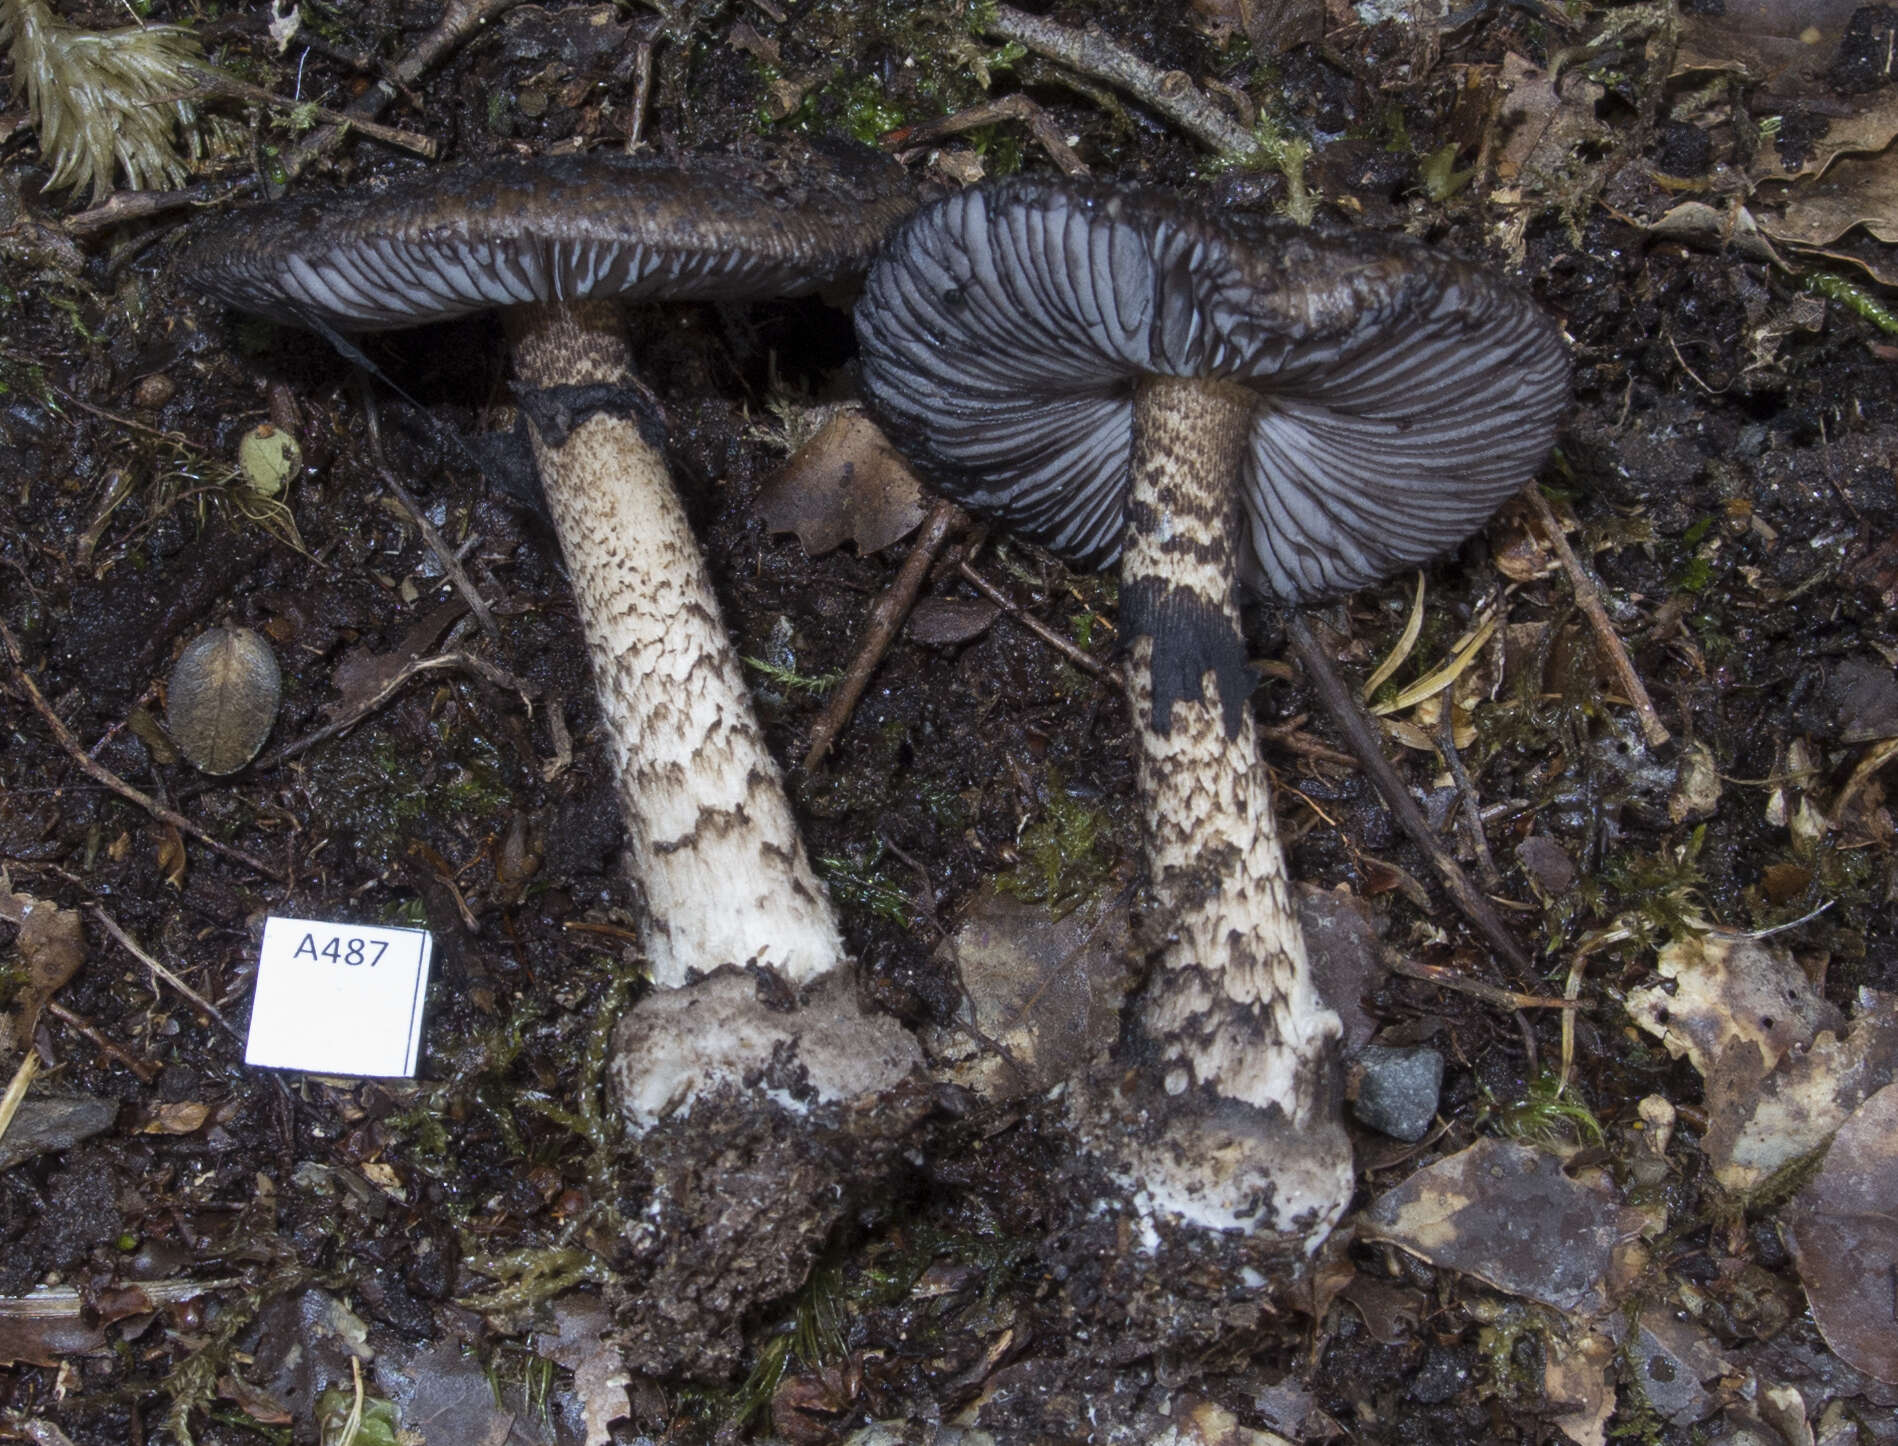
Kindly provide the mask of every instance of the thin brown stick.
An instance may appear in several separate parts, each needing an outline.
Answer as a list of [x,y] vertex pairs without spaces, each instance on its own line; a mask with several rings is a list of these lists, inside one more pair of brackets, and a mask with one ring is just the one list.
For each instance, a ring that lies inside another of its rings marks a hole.
[[59,744],[87,776],[162,821],[191,836],[209,848],[280,884],[290,882],[284,873],[243,850],[221,842],[186,817],[145,794],[90,757],[77,738],[52,709],[27,670],[19,644],[4,622],[0,622],[0,638],[9,656],[16,679]]
[[456,651],[411,660],[371,696],[334,721],[286,745],[276,752],[252,764],[252,770],[263,771],[276,767],[317,745],[349,730],[396,695],[416,675],[452,668],[466,668],[499,687],[516,692],[531,711],[533,697],[525,684],[504,670],[472,654]]
[[1261,149],[1259,140],[1211,101],[1184,72],[1163,70],[1127,50],[1092,24],[1082,31],[999,4],[983,27],[988,33],[1019,43],[1078,72],[1116,86],[1157,111],[1209,149],[1236,160],[1256,157]]
[[382,446],[378,412],[367,380],[358,371],[368,424],[368,440],[371,457],[384,483],[400,502],[453,586],[488,637],[498,643],[500,639],[499,629],[486,602],[449,546],[413,496],[388,465]]
[[1275,168],[1286,178],[1287,212],[1306,224],[1316,212],[1316,199],[1305,186],[1304,165],[1310,153],[1310,144],[1300,139],[1281,138],[1266,128],[1247,130],[1213,102],[1184,72],[1163,70],[1116,43],[1095,25],[1079,30],[999,4],[981,27],[988,33],[1016,42],[1079,73],[1109,83],[1152,108],[1216,154],[1239,165]]
[[87,1019],[54,1000],[48,1000],[45,1007],[48,1013],[61,1021],[89,1042],[105,1056],[120,1063],[144,1083],[149,1084],[156,1080],[160,1071],[156,1063],[138,1058],[111,1040]]
[[67,232],[83,236],[175,210],[212,205],[253,187],[249,184],[205,183],[167,191],[116,191],[100,204],[64,218],[60,224]]
[[222,1027],[234,1038],[241,1040],[242,1036],[225,1018],[218,1009],[176,974],[153,957],[116,923],[103,907],[95,903],[88,906],[93,916],[113,939],[147,967],[156,978],[164,982]]
[[287,112],[306,108],[315,116],[331,124],[352,128],[371,138],[433,160],[440,154],[440,146],[432,137],[386,125],[364,116],[343,112],[285,97],[210,66],[192,66],[191,70],[201,83],[200,90],[186,95],[159,98],[163,100],[194,100],[215,96],[244,100]]
[[1330,748],[1301,731],[1309,715],[1301,714],[1283,723],[1269,726],[1259,725],[1259,736],[1276,748],[1321,762],[1356,769],[1361,766],[1354,755]]
[[927,514],[902,568],[871,609],[854,659],[813,728],[801,769],[806,776],[814,772],[851,716],[868,683],[911,610],[917,596],[948,535],[967,522],[967,515],[954,503],[939,498]]
[[1091,176],[1091,169],[1071,147],[1044,109],[1019,91],[999,99],[988,101],[951,115],[894,130],[881,138],[881,145],[893,151],[929,146],[944,138],[999,121],[1012,120],[1021,122],[1063,173],[1072,176]]
[[1656,748],[1670,740],[1671,734],[1659,718],[1648,693],[1606,611],[1599,588],[1568,543],[1560,523],[1538,484],[1532,480],[1523,491],[1535,510],[1570,581],[1575,600],[1589,620],[1599,646],[1635,710],[1648,744]]
[[[383,79],[367,90],[342,112],[351,128],[381,116],[403,88],[420,79],[488,23],[522,0],[450,0],[441,20]],[[288,178],[295,179],[308,165],[338,145],[348,129],[343,125],[329,124],[317,128],[283,156],[283,171]]]
[[1100,681],[1117,684],[1119,680],[1116,670],[1094,659],[1069,640],[1054,632],[1020,607],[1014,600],[964,561],[959,567],[960,574],[983,594],[1044,642],[1058,651],[1071,662]]
[[1455,726],[1454,685],[1443,696],[1438,740],[1438,749],[1450,771],[1464,811],[1467,828],[1486,890],[1494,891],[1500,888],[1501,880],[1486,835],[1479,797],[1455,743]]
[[1528,958],[1483,894],[1473,886],[1453,856],[1444,849],[1379,744],[1354,693],[1342,682],[1301,614],[1289,608],[1282,613],[1286,631],[1325,708],[1339,727],[1406,834],[1428,857],[1460,910],[1506,961],[1519,970],[1528,968]]
[[1398,956],[1388,963],[1392,972],[1473,996],[1500,1008],[1516,1011],[1528,1009],[1557,1009],[1572,1011],[1583,1007],[1580,1000],[1537,996],[1509,990],[1474,979],[1442,966],[1426,964]]

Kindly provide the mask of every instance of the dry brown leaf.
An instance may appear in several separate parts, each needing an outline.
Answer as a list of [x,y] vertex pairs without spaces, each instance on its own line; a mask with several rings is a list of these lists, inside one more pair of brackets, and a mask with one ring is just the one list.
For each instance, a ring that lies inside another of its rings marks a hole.
[[138,1128],[139,1133],[161,1135],[185,1135],[194,1133],[202,1127],[211,1114],[211,1105],[202,1102],[182,1101],[161,1103],[151,1108]]
[[554,1302],[553,1309],[558,1335],[536,1334],[535,1343],[537,1351],[572,1371],[585,1425],[585,1446],[603,1446],[611,1440],[611,1425],[631,1414],[627,1387],[630,1379],[619,1350],[611,1341],[612,1313],[595,1297],[571,1293]]
[[1039,1091],[1078,1074],[1093,1055],[1111,1045],[1118,1031],[1118,1008],[1126,988],[1129,922],[1123,884],[1111,883],[1088,902],[1059,917],[1044,903],[1022,901],[987,886],[972,898],[940,952],[958,969],[965,995],[957,1029],[938,1030],[928,1044],[958,1082],[998,1099]]
[[1764,1077],[1792,1047],[1811,1044],[1821,1030],[1842,1028],[1843,1015],[1818,995],[1788,952],[1746,935],[1718,932],[1676,941],[1658,952],[1656,971],[1673,985],[1658,984],[1629,992],[1625,1008],[1637,1024],[1661,1039],[1673,1057],[1685,1056],[1705,1078],[1722,1062],[1731,1071],[1743,1057],[1753,1060],[1754,1081]]
[[1898,1074],[1898,996],[1861,991],[1859,1012],[1842,1037],[1827,1030],[1810,1047],[1795,1051],[1762,1083],[1754,1085],[1749,1071],[1718,1068],[1708,1080],[1706,1105],[1711,1122],[1701,1144],[1722,1186],[1743,1197],[1769,1181],[1781,1168],[1821,1147],[1855,1108]]
[[1488,1138],[1429,1166],[1372,1203],[1360,1219],[1360,1237],[1389,1242],[1437,1266],[1476,1277],[1504,1292],[1541,1302],[1561,1311],[1592,1317],[1616,1303],[1608,1299],[1606,1283],[1624,1227],[1624,1209],[1608,1189],[1570,1179],[1554,1156],[1525,1145]]
[[907,635],[914,641],[931,646],[950,646],[970,641],[986,632],[1000,612],[999,606],[986,600],[931,598],[919,603],[912,613],[906,628]]
[[1574,75],[1564,77],[1559,89],[1547,71],[1535,67],[1512,52],[1504,56],[1501,81],[1507,92],[1499,112],[1498,125],[1501,143],[1496,155],[1495,174],[1504,192],[1497,198],[1507,204],[1544,188],[1574,164],[1583,141],[1602,132],[1603,126],[1596,116],[1596,105],[1606,93],[1601,85]]
[[1676,75],[1707,69],[1734,72],[1767,88],[1773,102],[1833,95],[1826,74],[1852,16],[1864,0],[1726,0],[1719,14],[1684,14],[1673,70]]
[[166,883],[175,889],[182,889],[188,866],[188,855],[182,834],[175,825],[165,824],[158,832],[155,860],[160,872]]
[[875,425],[859,411],[846,410],[833,417],[793,455],[760,496],[759,509],[770,531],[795,533],[809,555],[821,556],[849,540],[861,555],[869,555],[900,540],[919,527],[926,512],[921,484]]
[[1759,206],[1780,205],[1778,217],[1762,209],[1761,226],[1776,241],[1809,248],[1831,245],[1860,225],[1876,240],[1889,244],[1898,241],[1898,152],[1888,149],[1873,155],[1841,157],[1823,177],[1763,185],[1756,195]]
[[1790,1214],[1793,1251],[1815,1320],[1828,1345],[1845,1363],[1888,1384],[1898,1384],[1898,1317],[1894,1313],[1894,1282],[1898,1280],[1898,1083],[1873,1093],[1837,1130],[1820,1173],[1797,1198]]

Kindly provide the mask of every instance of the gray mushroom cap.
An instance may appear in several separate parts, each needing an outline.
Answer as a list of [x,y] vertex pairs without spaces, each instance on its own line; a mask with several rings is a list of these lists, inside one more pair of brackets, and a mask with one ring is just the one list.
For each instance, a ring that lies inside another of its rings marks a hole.
[[1259,398],[1241,485],[1249,545],[1242,552],[1248,583],[1291,600],[1360,587],[1444,552],[1472,533],[1544,462],[1568,394],[1569,363],[1559,328],[1515,285],[1399,237],[1318,232],[1206,214],[1165,193],[1022,179],[960,192],[918,211],[888,242],[856,311],[865,393],[895,439],[945,493],[1084,566],[1103,566],[1118,557],[1127,498],[1135,384],[1142,375],[1198,376],[1240,383]]
[[235,307],[290,323],[362,331],[398,329],[497,307],[601,298],[731,300],[797,294],[864,267],[889,227],[914,207],[914,195],[900,166],[865,147],[813,141],[740,155],[696,155],[678,159],[603,153],[493,160],[414,173],[374,190],[308,194],[232,212],[200,230],[176,263],[184,282]]

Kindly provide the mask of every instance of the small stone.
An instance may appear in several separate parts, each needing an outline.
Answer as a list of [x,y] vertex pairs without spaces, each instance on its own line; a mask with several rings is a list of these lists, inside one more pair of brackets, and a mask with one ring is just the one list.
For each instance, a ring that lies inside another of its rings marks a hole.
[[1567,892],[1574,882],[1576,875],[1576,865],[1559,843],[1544,835],[1530,835],[1517,846],[1516,857],[1526,872],[1549,896],[1559,896]]
[[162,374],[152,374],[140,379],[133,392],[134,404],[143,409],[156,409],[168,403],[176,393],[176,384],[168,377]]
[[1372,1046],[1361,1051],[1352,1064],[1358,1079],[1353,1111],[1359,1123],[1402,1141],[1414,1142],[1423,1138],[1435,1118],[1445,1065],[1443,1055],[1433,1048]]

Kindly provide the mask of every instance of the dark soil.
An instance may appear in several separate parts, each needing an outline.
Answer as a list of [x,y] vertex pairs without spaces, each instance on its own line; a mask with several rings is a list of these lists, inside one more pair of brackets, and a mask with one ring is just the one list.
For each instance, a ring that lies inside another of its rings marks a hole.
[[[279,884],[175,832],[92,781],[57,743],[10,667],[0,672],[0,859],[14,891],[109,918],[240,1027],[265,914],[427,925],[438,946],[418,1082],[334,1083],[245,1069],[240,1043],[87,919],[87,959],[38,1028],[42,1085],[116,1108],[104,1132],[0,1171],[0,1296],[52,1282],[80,1289],[85,1338],[0,1364],[0,1435],[44,1417],[82,1446],[155,1440],[178,1410],[198,1442],[316,1440],[316,1387],[350,1378],[341,1354],[297,1357],[323,1309],[353,1312],[382,1359],[426,1376],[471,1349],[526,1440],[580,1440],[575,1402],[602,1388],[549,1366],[547,1297],[600,1291],[625,1322],[646,1307],[604,1222],[638,1219],[653,1162],[615,1156],[584,1061],[601,1019],[638,988],[639,898],[619,870],[620,828],[584,652],[550,534],[531,506],[499,493],[420,417],[473,434],[507,404],[499,328],[479,321],[376,340],[370,354],[410,399],[377,394],[382,447],[495,609],[498,644],[474,631],[370,459],[366,408],[348,365],[312,337],[253,324],[181,292],[168,275],[175,216],[72,241],[26,128],[0,150],[0,614],[45,699],[97,762],[283,874]],[[1269,746],[1296,877],[1362,897],[1391,951],[1532,995],[1560,994],[1579,944],[1621,929],[1588,957],[1572,1070],[1611,1163],[1631,1148],[1644,1095],[1685,1107],[1651,1293],[1697,1256],[1777,1282],[1791,1310],[1728,1309],[1725,1341],[1830,1361],[1803,1307],[1770,1207],[1736,1215],[1693,1164],[1698,1076],[1631,1029],[1616,1000],[1689,917],[1757,929],[1830,908],[1782,938],[1835,1003],[1898,986],[1898,877],[1878,778],[1860,790],[1849,827],[1804,840],[1770,804],[1797,746],[1822,809],[1861,758],[1854,701],[1898,655],[1898,416],[1890,337],[1766,263],[1653,238],[1591,193],[1497,206],[1487,179],[1432,200],[1422,160],[1476,136],[1457,74],[1570,42],[1508,5],[1429,45],[1405,26],[1345,27],[1268,63],[1197,11],[1104,5],[1087,14],[1145,57],[1239,89],[1321,144],[1311,170],[1329,221],[1402,229],[1515,270],[1574,338],[1575,405],[1545,476],[1674,741],[1650,751],[1558,572],[1510,571],[1532,539],[1515,509],[1429,575],[1419,663],[1434,667],[1483,603],[1512,585],[1463,751],[1513,924],[1538,967],[1517,976],[1480,945],[1362,775],[1299,744],[1344,747],[1295,667],[1268,672],[1254,707],[1290,744]],[[978,1424],[1003,1442],[1153,1439],[1195,1400],[1289,1435],[1334,1425],[1367,1444],[1555,1440],[1533,1329],[1501,1340],[1489,1291],[1342,1235],[1318,1269],[1412,1288],[1425,1318],[1394,1324],[1300,1281],[1263,1308],[1224,1248],[1103,1238],[1058,1100],[990,1107],[949,1089],[906,1102],[907,1134],[876,1158],[888,1187],[849,1202],[808,1283],[745,1306],[725,1349],[635,1380],[618,1438],[838,1440],[874,1418]],[[810,845],[841,907],[867,1001],[917,1027],[948,1022],[961,995],[937,945],[985,881],[1047,873],[1088,896],[1141,856],[1124,701],[1003,614],[980,638],[945,648],[899,639],[820,772],[794,785]],[[634,339],[742,653],[806,678],[841,670],[903,551],[812,557],[762,524],[754,502],[783,459],[772,414],[846,394],[853,343],[845,314],[818,300],[744,309],[681,306],[637,321]],[[975,102],[974,42],[948,7],[880,0],[744,5],[686,4],[657,44],[647,137],[662,148],[726,144],[769,125],[779,80],[803,87],[785,124],[868,136]],[[500,20],[391,117],[463,158],[621,135],[636,81],[623,59],[657,15],[533,8]],[[325,723],[345,664],[447,646],[483,652],[520,691],[463,668],[425,674],[351,731],[282,763],[209,780],[175,757],[155,720],[171,660],[203,628],[230,621],[263,631],[282,662],[285,701],[264,757]],[[1361,1000],[1371,1024],[1445,1052],[1444,1132],[1418,1153],[1363,1135],[1364,1200],[1511,1117],[1561,1059],[1559,1020],[1387,974]],[[1230,206],[1274,209],[1280,180],[1218,173],[1158,116],[1025,59],[996,70],[997,91],[1028,90],[1102,177],[1177,182]],[[926,595],[974,597],[954,565],[968,558],[1050,627],[1112,658],[1113,585],[977,529],[954,540]],[[151,18],[198,22],[259,83],[343,105],[362,81],[325,52],[273,54],[261,9],[213,19],[160,2]],[[1600,107],[1621,144],[1620,188],[1704,174],[1727,139],[1644,122],[1639,73]],[[246,514],[226,468],[241,434],[267,418],[295,429],[308,464],[286,497],[300,546]],[[1360,681],[1402,630],[1413,581],[1324,608],[1321,631]],[[307,16],[337,48],[398,56],[439,18],[432,6],[347,3]],[[824,699],[760,671],[757,702],[780,759],[795,763]],[[349,184],[415,163],[356,140],[299,185]],[[1704,745],[1726,783],[1711,813],[1670,812],[1688,750]],[[1471,855],[1435,755],[1390,744],[1401,769]],[[974,137],[990,173],[1049,164],[1024,131],[1001,125]],[[211,1293],[123,1308],[123,1281],[219,1280]],[[1553,840],[1574,870],[1553,889],[1517,861],[1527,839]],[[1625,1393],[1621,1421],[1654,1442],[1691,1437]],[[243,1379],[295,1407],[294,1426],[247,1407]],[[1251,615],[1255,658],[1285,654],[1276,618]],[[1898,1441],[1889,1407],[1861,1400],[1867,1440]],[[0,1004],[25,987],[10,951],[0,957]]]

